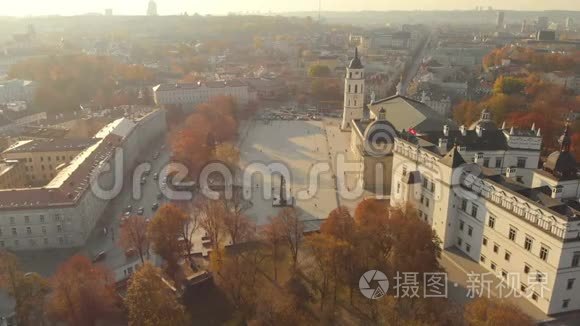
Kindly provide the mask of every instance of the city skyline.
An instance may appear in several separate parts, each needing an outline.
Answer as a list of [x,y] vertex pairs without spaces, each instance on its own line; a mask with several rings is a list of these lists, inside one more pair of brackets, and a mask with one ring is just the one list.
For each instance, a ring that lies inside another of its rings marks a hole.
[[[381,11],[390,11],[403,10],[407,11],[420,10],[472,10],[479,6],[486,10],[491,7],[495,10],[529,10],[533,11],[554,10],[573,10],[580,11],[580,3],[572,0],[559,0],[551,1],[548,6],[544,1],[530,1],[518,0],[507,3],[498,0],[486,1],[467,1],[449,0],[435,3],[431,1],[421,0],[399,3],[387,3],[376,0],[366,0],[354,2],[345,0],[338,0],[334,1],[322,1],[322,11],[362,11],[366,10]],[[56,0],[48,2],[36,0],[24,0],[4,7],[2,16],[80,15],[88,13],[103,13],[105,9],[112,9],[114,15],[145,15],[149,0],[129,0],[122,3],[111,0],[97,2],[64,0]],[[272,13],[307,11],[318,11],[318,2],[314,1],[300,0],[290,3],[274,2],[262,0],[251,0],[241,3],[236,1],[224,0],[206,3],[188,3],[176,0],[157,1],[159,15],[171,15],[180,14],[184,12],[192,13],[221,15],[233,12],[254,12],[263,14]]]

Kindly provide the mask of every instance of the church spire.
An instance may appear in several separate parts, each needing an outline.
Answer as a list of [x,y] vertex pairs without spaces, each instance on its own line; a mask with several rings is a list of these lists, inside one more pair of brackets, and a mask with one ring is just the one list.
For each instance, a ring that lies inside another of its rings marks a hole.
[[570,119],[568,118],[566,122],[564,131],[562,135],[559,140],[560,146],[560,151],[563,152],[569,152],[570,150],[571,144],[571,140],[569,128],[570,124]]

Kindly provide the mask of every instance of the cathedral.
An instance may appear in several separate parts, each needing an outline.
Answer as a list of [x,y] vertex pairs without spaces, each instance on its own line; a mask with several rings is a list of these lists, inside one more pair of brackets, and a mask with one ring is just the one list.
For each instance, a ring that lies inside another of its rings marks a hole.
[[366,104],[365,81],[365,69],[355,47],[354,57],[346,68],[343,115],[341,125],[343,132],[351,132],[350,143],[351,155],[350,159],[359,163],[359,176],[364,188],[379,195],[390,193],[394,139],[402,132],[411,132],[415,133],[442,130],[444,125],[456,129],[455,124],[439,115],[423,103],[401,95],[401,85],[397,86],[398,90],[396,95],[382,99],[376,99],[373,92],[370,96],[370,102]]

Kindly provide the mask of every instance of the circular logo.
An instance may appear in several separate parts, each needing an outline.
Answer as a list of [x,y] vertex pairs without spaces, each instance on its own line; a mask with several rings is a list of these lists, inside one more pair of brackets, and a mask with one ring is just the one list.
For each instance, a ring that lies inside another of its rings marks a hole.
[[387,292],[389,285],[388,279],[385,274],[380,271],[376,270],[369,270],[363,274],[359,280],[359,288],[362,294],[366,297],[373,300],[379,299],[384,296]]
[[457,168],[453,170],[451,181],[451,185],[453,190],[458,197],[463,198],[469,200],[476,200],[478,196],[474,192],[470,191],[474,186],[481,184],[481,178],[482,172],[481,168],[478,164],[472,163],[466,163]]
[[370,124],[365,131],[364,136],[363,144],[365,152],[372,156],[378,157],[387,155],[392,153],[394,146],[397,133],[391,124],[385,121],[377,121]]

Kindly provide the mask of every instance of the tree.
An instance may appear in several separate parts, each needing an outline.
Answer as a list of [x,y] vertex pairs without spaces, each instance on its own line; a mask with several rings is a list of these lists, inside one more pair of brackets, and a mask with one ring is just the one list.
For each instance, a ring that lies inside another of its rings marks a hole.
[[39,275],[35,273],[23,273],[17,258],[13,254],[3,251],[0,254],[0,284],[15,301],[15,305],[16,321],[18,325],[36,325],[41,324],[45,318],[44,313],[44,305],[46,296],[49,291],[48,282]]
[[183,251],[182,241],[180,239],[183,233],[184,225],[189,222],[187,215],[180,209],[175,206],[170,204],[166,204],[159,209],[153,218],[149,223],[148,228],[148,235],[153,249],[157,254],[163,258],[166,263],[166,268],[167,272],[175,282],[177,278],[177,274],[179,267],[178,263]]
[[136,250],[141,260],[141,264],[145,263],[145,257],[149,258],[149,249],[150,245],[147,233],[148,222],[143,217],[135,216],[130,216],[121,226],[119,243],[121,247],[126,251],[132,249]]
[[478,106],[476,102],[470,101],[462,101],[456,105],[453,109],[453,118],[458,124],[465,125],[469,126],[478,119],[482,110]]
[[255,234],[256,227],[248,217],[240,213],[239,214],[233,213],[225,215],[224,221],[224,228],[230,238],[232,246],[242,242],[247,241],[253,239]]
[[189,320],[184,307],[177,299],[174,288],[166,281],[161,277],[161,271],[147,262],[131,277],[124,302],[128,312],[129,325],[150,326],[160,325],[177,326],[188,324]]
[[100,266],[93,265],[89,259],[83,256],[77,255],[72,257],[60,266],[51,281],[52,292],[49,297],[48,306],[49,315],[55,320],[65,322],[74,326],[95,325],[100,320],[105,320],[117,313],[117,297],[115,293],[113,278],[107,270]]
[[524,313],[517,307],[510,303],[503,300],[492,300],[482,297],[469,302],[466,306],[464,316],[469,326],[500,325],[514,325],[529,326],[537,324],[531,318]]
[[193,238],[195,234],[200,228],[200,220],[199,215],[194,212],[188,215],[188,220],[183,223],[182,230],[181,238],[183,239],[183,246],[186,253],[191,266],[194,266],[193,255],[193,249],[194,245]]
[[226,143],[222,143],[216,146],[213,150],[212,154],[212,158],[221,162],[225,164],[231,171],[235,171],[238,167],[239,162],[240,158],[240,154],[239,149],[231,143],[227,142]]
[[218,199],[202,198],[201,198],[196,202],[195,206],[200,215],[200,225],[205,231],[211,242],[212,247],[218,255],[217,249],[221,248],[222,237],[225,231],[225,221],[231,213],[228,209],[223,201]]
[[300,218],[299,213],[296,208],[287,207],[280,211],[280,212],[276,218],[277,219],[281,229],[282,235],[287,244],[291,254],[293,264],[293,268],[296,268],[297,264],[299,250],[303,240],[304,234],[304,225]]
[[519,79],[520,78],[508,77],[500,76],[495,82],[493,88],[495,94],[504,94],[508,95],[519,94],[523,92],[526,86],[523,80]]
[[263,239],[268,249],[270,261],[272,262],[274,275],[274,280],[277,281],[278,277],[278,263],[283,257],[283,249],[282,245],[284,240],[284,233],[283,226],[280,220],[275,218],[269,217],[269,222],[266,226],[265,224],[262,234]]
[[331,72],[330,68],[326,65],[315,64],[311,66],[310,65],[309,71],[308,73],[310,77],[326,77],[330,76]]
[[354,220],[351,215],[349,209],[344,206],[341,206],[332,210],[325,221],[322,224],[320,229],[321,233],[329,235],[341,240],[352,242],[354,237],[355,229]]

